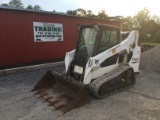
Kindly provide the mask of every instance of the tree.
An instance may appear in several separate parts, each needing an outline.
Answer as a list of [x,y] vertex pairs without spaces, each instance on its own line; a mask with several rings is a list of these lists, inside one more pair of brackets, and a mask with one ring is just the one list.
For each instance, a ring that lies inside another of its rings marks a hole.
[[41,10],[41,6],[39,5],[35,5],[34,8],[34,10]]
[[91,10],[87,10],[86,15],[88,17],[95,17],[95,16],[92,12]]
[[160,25],[160,16],[155,15],[150,18],[156,22],[156,23]]
[[149,34],[153,34],[157,32],[155,31],[158,31],[158,25],[154,20],[150,20],[148,21],[142,25],[141,30],[142,31],[143,31]]
[[107,20],[108,19],[112,21],[118,21],[123,22],[121,21],[125,18],[122,16],[115,16],[111,17],[107,16]]
[[134,21],[133,25],[134,23],[134,28],[138,29],[139,30],[143,25],[144,24],[150,20],[150,11],[146,8],[144,8],[144,9],[138,12],[138,14],[133,17],[133,23]]
[[154,37],[153,42],[160,43],[160,31],[157,31]]
[[105,10],[101,10],[100,13],[99,11],[97,17],[100,19],[107,19],[108,15],[107,15]]
[[25,8],[28,9],[34,9],[32,5],[29,5]]
[[54,8],[53,13],[56,13],[56,10]]
[[139,43],[150,42],[149,39],[150,38],[145,32],[141,31],[139,33]]
[[76,11],[76,15],[79,16],[86,17],[86,10],[82,9],[83,8],[78,8]]
[[4,6],[7,7],[10,6],[6,3],[2,3],[0,6]]
[[22,2],[20,1],[22,0],[10,0],[9,5],[9,6],[13,7],[22,8],[24,7]]
[[122,25],[122,29],[126,31],[131,30],[134,28],[133,23],[133,18],[129,16],[121,19]]
[[91,10],[87,10],[87,11],[81,8],[79,8],[75,10],[67,10],[66,14],[71,15],[79,16],[84,17],[90,17],[95,18],[96,17],[92,12]]
[[71,15],[77,15],[77,11],[75,10],[67,10],[66,14]]
[[26,9],[37,10],[41,10],[41,6],[37,5],[33,6],[32,5],[28,5],[26,8]]

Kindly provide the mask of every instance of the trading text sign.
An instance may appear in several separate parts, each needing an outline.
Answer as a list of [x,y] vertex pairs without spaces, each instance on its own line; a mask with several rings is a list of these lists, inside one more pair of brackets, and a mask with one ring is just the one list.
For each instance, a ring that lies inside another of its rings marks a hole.
[[63,25],[59,23],[51,23],[37,22],[33,22],[34,36],[34,41],[37,42],[42,42],[57,41],[63,41]]

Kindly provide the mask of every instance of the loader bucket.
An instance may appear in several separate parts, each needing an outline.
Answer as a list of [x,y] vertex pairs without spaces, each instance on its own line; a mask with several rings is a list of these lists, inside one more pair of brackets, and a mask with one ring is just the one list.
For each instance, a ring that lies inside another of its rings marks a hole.
[[33,90],[36,93],[34,94],[38,94],[43,98],[57,109],[59,109],[62,111],[62,115],[63,114],[71,110],[82,106],[91,102],[88,90],[86,86],[79,82],[72,79],[68,77],[52,71],[48,71],[42,78],[35,86]]

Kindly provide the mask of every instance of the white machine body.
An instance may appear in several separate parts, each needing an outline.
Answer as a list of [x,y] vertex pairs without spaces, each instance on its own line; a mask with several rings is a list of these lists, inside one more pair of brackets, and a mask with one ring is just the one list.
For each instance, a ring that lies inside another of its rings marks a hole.
[[[138,41],[139,35],[138,31],[131,31],[128,37],[124,40],[118,44],[112,47],[97,55],[93,57],[90,57],[84,69],[82,67],[74,65],[74,71],[80,74],[82,74],[83,71],[84,73],[83,84],[90,84],[91,80],[95,79],[111,71],[122,64],[127,64],[131,67],[132,67],[135,73],[138,73],[139,71],[140,60],[141,50],[140,46],[138,46]],[[73,50],[70,52],[66,53],[65,60],[65,72],[67,72],[71,63],[74,58],[75,52],[77,50]],[[106,67],[101,67],[101,63],[105,61],[107,59],[115,55],[118,54],[119,56],[117,60],[116,64],[111,65]],[[123,60],[120,61],[120,57],[122,53],[123,55]],[[129,55],[131,55],[130,59],[129,56]]]

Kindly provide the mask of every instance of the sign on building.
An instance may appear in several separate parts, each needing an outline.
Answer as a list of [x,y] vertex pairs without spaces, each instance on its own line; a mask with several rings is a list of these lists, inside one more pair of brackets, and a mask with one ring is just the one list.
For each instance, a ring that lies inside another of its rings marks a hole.
[[34,36],[34,41],[37,42],[42,42],[57,41],[63,41],[63,25],[58,23],[51,23],[37,22],[33,22]]

